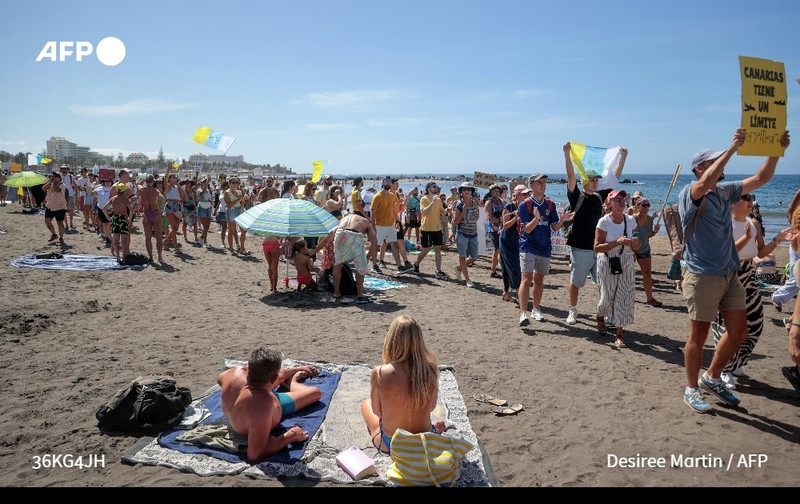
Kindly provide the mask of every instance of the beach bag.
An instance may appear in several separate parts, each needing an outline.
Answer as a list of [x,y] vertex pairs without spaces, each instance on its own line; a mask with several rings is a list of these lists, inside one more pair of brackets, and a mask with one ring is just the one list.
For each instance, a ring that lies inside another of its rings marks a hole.
[[[358,294],[356,282],[354,278],[353,272],[348,263],[343,263],[342,266],[340,282],[340,295],[353,296]],[[329,293],[334,291],[333,276],[333,268],[325,270],[324,276],[327,281],[326,289]]]
[[148,256],[142,254],[137,252],[131,252],[125,256],[122,260],[122,264],[129,266],[141,265],[145,265],[149,264],[150,260]]
[[100,426],[119,431],[152,434],[164,431],[181,423],[186,407],[193,401],[189,388],[177,386],[175,379],[165,376],[135,379],[120,390],[106,403],[97,410],[96,417]]
[[441,434],[429,433],[423,433],[413,434],[403,429],[397,429],[391,439],[391,455],[393,463],[387,474],[387,478],[397,486],[453,486],[458,479],[460,474],[459,464],[462,459],[474,446],[466,440]]

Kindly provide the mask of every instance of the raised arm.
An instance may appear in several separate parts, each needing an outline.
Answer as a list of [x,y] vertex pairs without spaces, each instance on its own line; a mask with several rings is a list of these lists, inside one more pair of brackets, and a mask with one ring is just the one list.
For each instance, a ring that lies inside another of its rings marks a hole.
[[565,166],[567,177],[567,192],[573,192],[577,184],[577,181],[573,165],[570,154],[571,147],[570,142],[564,144],[563,148],[565,159]]
[[702,174],[696,182],[692,184],[691,191],[691,197],[693,201],[700,200],[716,183],[721,175],[724,171],[725,166],[731,157],[746,140],[746,130],[743,128],[738,128],[735,133],[730,146],[721,156],[714,160],[710,167],[704,170]]

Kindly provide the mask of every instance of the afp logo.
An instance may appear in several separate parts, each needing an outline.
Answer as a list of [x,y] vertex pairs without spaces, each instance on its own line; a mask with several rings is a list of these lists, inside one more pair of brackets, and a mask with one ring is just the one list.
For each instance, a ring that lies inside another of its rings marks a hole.
[[94,52],[99,62],[106,66],[115,66],[121,63],[124,59],[126,55],[126,48],[123,42],[119,39],[115,37],[106,37],[97,43],[96,49],[89,41],[47,41],[37,57],[35,61],[40,62],[45,59],[53,62],[60,61],[58,62],[72,61],[81,62],[85,57],[89,56]]

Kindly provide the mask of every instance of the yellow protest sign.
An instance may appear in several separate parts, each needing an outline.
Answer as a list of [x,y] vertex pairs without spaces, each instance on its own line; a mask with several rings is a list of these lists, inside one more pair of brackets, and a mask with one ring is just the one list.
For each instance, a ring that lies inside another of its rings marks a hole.
[[475,171],[472,182],[473,186],[480,188],[489,188],[493,184],[494,184],[497,178],[496,175],[487,173],[479,172]]
[[787,121],[787,93],[784,63],[765,59],[739,56],[742,87],[742,113],[741,126],[747,130],[747,140],[738,150],[739,155],[775,156],[782,157],[785,149],[780,145],[781,137],[786,129]]
[[22,164],[18,163],[13,163],[13,161],[10,165],[10,172],[13,173],[21,172],[22,170]]

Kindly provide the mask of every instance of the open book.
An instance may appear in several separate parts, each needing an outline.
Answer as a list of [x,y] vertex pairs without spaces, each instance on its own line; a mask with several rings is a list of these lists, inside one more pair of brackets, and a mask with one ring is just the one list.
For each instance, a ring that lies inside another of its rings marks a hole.
[[336,463],[349,475],[355,480],[359,480],[368,476],[377,475],[377,470],[372,459],[357,446],[351,446],[336,456]]

